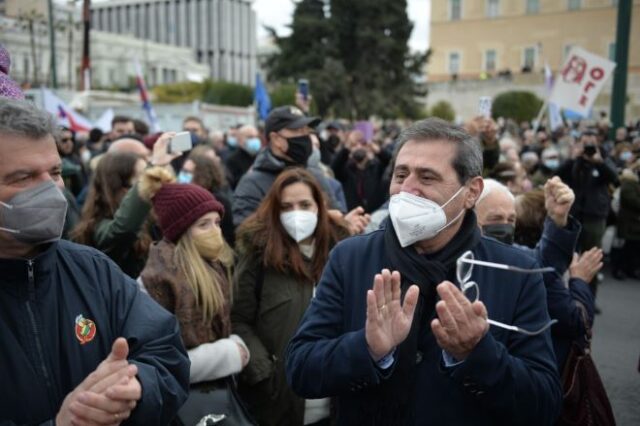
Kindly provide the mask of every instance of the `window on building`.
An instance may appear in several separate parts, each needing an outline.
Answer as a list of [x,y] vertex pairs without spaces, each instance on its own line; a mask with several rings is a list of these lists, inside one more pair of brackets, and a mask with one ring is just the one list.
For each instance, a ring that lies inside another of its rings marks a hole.
[[496,61],[497,55],[496,50],[492,49],[488,49],[490,50],[485,51],[485,56],[484,60],[485,64],[484,69],[485,71],[490,73],[495,72],[496,68],[497,68]]
[[449,55],[449,62],[448,69],[450,74],[455,75],[459,74],[460,68],[460,53],[458,52],[450,52]]
[[486,16],[490,18],[494,18],[499,16],[499,0],[486,0]]
[[535,69],[536,57],[536,53],[537,51],[535,47],[525,47],[523,54],[523,63],[522,72],[530,72]]
[[608,46],[608,57],[611,61],[615,61],[616,51],[616,44],[615,42],[611,42]]
[[539,0],[525,0],[526,2],[526,13],[529,14],[535,14],[539,13]]
[[450,20],[454,21],[459,20],[461,19],[462,11],[462,0],[449,0],[450,12]]
[[568,10],[579,10],[581,7],[581,0],[568,0]]

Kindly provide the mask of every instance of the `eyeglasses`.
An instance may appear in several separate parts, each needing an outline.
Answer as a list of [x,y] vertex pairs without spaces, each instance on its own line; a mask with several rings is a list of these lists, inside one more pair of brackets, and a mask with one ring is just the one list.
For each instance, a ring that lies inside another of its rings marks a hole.
[[[527,269],[509,265],[477,260],[476,261],[471,251],[467,251],[457,259],[456,266],[456,277],[461,290],[470,301],[479,301],[479,285],[474,281],[470,281],[474,265],[499,269],[520,273],[534,273],[555,272],[554,268],[550,267]],[[489,319],[486,321],[491,325],[531,336],[537,335],[543,332],[558,321],[554,319],[551,320],[539,329],[534,331],[524,329],[515,325],[511,325]]]

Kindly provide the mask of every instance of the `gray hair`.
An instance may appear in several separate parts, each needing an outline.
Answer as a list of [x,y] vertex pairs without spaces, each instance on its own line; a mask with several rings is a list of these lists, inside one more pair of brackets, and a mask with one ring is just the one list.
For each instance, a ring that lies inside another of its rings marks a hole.
[[393,163],[394,165],[398,154],[404,145],[410,141],[422,142],[445,141],[455,144],[457,151],[452,163],[454,169],[461,184],[465,183],[471,178],[482,175],[483,165],[482,153],[479,141],[468,133],[461,127],[450,123],[441,119],[432,117],[427,119],[416,122],[401,132],[398,138],[396,148],[393,157]]
[[513,201],[515,202],[515,198],[513,194],[509,190],[506,186],[494,179],[486,178],[488,179],[483,179],[484,183],[483,190],[476,202],[476,205],[480,204],[484,199],[492,193],[497,192],[501,192],[509,197]]
[[49,135],[54,136],[57,132],[57,128],[54,122],[52,115],[47,112],[36,107],[32,102],[19,100],[15,100],[4,98],[0,98],[0,135],[8,135],[23,136],[32,139],[41,139]]

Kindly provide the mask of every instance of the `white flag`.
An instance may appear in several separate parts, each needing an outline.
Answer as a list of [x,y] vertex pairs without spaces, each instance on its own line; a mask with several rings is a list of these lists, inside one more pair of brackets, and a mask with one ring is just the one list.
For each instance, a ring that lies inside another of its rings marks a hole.
[[95,123],[95,127],[99,128],[105,133],[111,132],[112,126],[112,121],[115,115],[113,108],[109,108],[105,110]]
[[607,59],[593,54],[579,47],[573,47],[568,56],[554,83],[549,102],[583,115],[587,116],[595,100],[615,68],[616,64]]
[[72,109],[63,101],[50,90],[46,88],[41,88],[43,108],[56,118],[59,125],[67,127],[74,131],[90,131],[94,125],[86,118]]

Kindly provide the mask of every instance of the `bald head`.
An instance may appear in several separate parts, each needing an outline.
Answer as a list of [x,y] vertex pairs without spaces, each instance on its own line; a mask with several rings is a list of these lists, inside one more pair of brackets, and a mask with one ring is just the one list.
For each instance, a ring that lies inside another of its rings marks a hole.
[[236,134],[238,141],[240,145],[244,146],[245,141],[251,138],[259,137],[259,133],[257,129],[253,126],[249,125],[244,125],[237,130]]
[[151,153],[141,142],[135,139],[129,138],[124,138],[115,141],[109,146],[108,152],[127,152],[136,154],[144,158],[148,158]]
[[506,186],[492,179],[484,179],[484,189],[476,204],[475,208],[478,224],[482,226],[494,224],[515,224],[516,215],[515,206],[515,199]]

